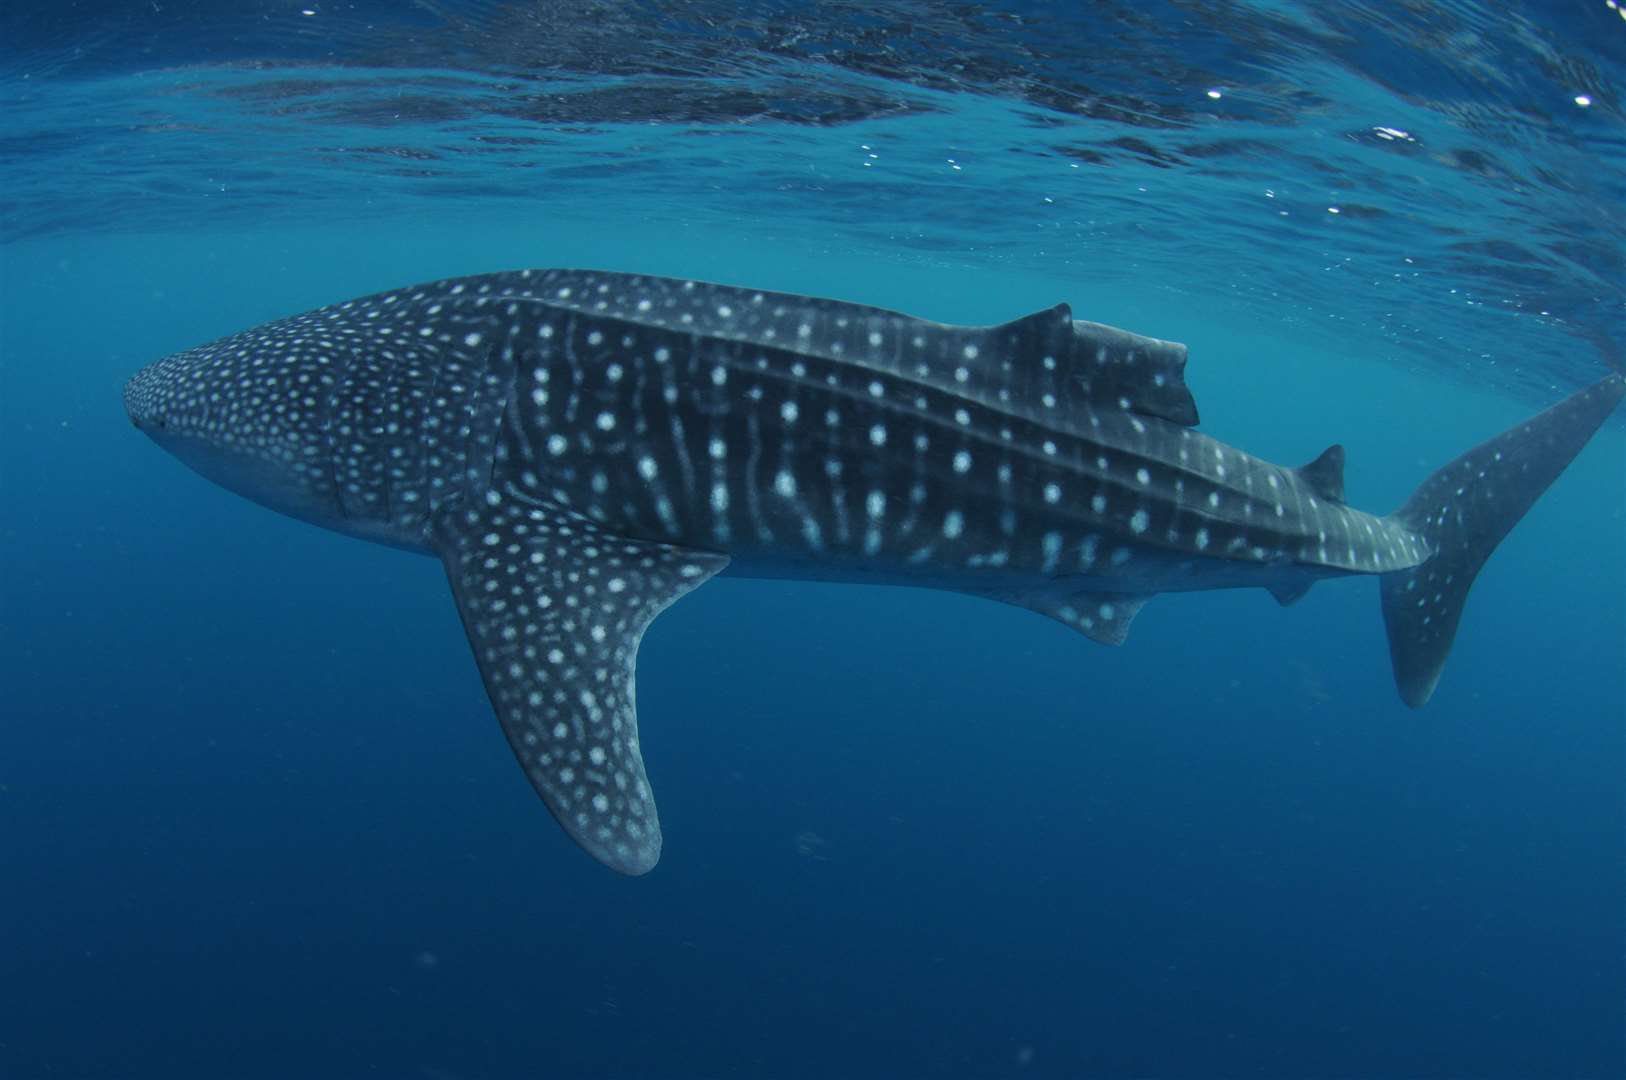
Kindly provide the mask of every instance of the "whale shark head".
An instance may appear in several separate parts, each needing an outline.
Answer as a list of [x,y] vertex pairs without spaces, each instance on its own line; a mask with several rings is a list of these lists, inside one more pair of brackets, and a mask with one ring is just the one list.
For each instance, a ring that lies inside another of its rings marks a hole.
[[352,533],[358,531],[346,518],[326,452],[332,436],[322,418],[320,382],[302,369],[294,341],[264,336],[250,342],[240,335],[163,358],[138,371],[123,387],[123,401],[131,422],[161,447],[202,476],[264,506],[311,523]]

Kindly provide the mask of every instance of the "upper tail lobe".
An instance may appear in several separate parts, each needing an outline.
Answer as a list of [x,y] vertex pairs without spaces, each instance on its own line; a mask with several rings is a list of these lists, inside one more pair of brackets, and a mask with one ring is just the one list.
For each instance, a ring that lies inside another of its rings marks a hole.
[[1434,554],[1416,567],[1381,576],[1381,596],[1396,681],[1402,698],[1414,708],[1425,704],[1435,689],[1456,631],[1465,598],[1479,570],[1494,549],[1577,454],[1626,393],[1626,379],[1614,374],[1452,461],[1429,477],[1391,517],[1427,540]]

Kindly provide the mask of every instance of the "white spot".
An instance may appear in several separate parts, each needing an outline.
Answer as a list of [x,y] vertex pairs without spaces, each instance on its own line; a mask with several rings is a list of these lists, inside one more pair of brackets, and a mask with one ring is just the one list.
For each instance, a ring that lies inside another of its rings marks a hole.
[[726,455],[726,443],[720,438],[714,438],[709,441],[708,450],[710,457],[714,460],[723,460]]
[[482,339],[480,334],[476,332],[471,332],[464,337],[465,344],[469,347],[475,347],[479,345]]
[[1198,550],[1205,550],[1209,543],[1209,534],[1207,528],[1199,528],[1196,532],[1194,538],[1195,545]]
[[646,455],[640,458],[638,465],[639,472],[642,477],[647,480],[653,480],[656,476],[658,472],[657,462],[650,456]]
[[878,520],[884,516],[886,501],[882,491],[871,491],[868,495],[866,501],[866,509],[869,517]]
[[795,478],[791,472],[782,470],[776,474],[774,485],[775,491],[783,497],[790,498],[795,496],[797,488]]
[[715,512],[721,513],[727,510],[729,503],[729,493],[727,487],[723,484],[719,483],[713,485],[710,498],[710,505]]
[[1143,533],[1147,530],[1149,523],[1149,518],[1147,512],[1143,509],[1137,509],[1130,519],[1130,524],[1132,531],[1138,535]]
[[963,530],[964,522],[962,513],[957,510],[951,510],[946,515],[942,527],[943,535],[949,539],[954,539],[960,536]]
[[954,454],[953,465],[954,470],[958,473],[967,473],[971,467],[972,462],[971,455],[962,449]]
[[1049,483],[1044,486],[1043,492],[1043,496],[1046,502],[1053,504],[1059,502],[1062,494],[1060,487],[1054,483]]
[[797,420],[799,413],[798,407],[796,403],[792,401],[785,401],[781,407],[781,416],[786,423],[793,423]]
[[601,430],[607,432],[613,430],[616,425],[616,419],[613,413],[607,412],[601,412],[596,419],[596,426]]
[[887,433],[885,426],[881,424],[877,424],[871,427],[869,434],[871,443],[878,447],[886,445]]
[[1104,495],[1098,494],[1091,498],[1091,507],[1094,512],[1098,514],[1105,513],[1107,506],[1107,500]]
[[1150,481],[1150,475],[1148,470],[1144,468],[1139,468],[1136,472],[1136,479],[1142,485],[1148,485]]
[[1054,569],[1063,544],[1062,536],[1056,532],[1048,532],[1043,537],[1042,544],[1044,559],[1044,569],[1047,573]]

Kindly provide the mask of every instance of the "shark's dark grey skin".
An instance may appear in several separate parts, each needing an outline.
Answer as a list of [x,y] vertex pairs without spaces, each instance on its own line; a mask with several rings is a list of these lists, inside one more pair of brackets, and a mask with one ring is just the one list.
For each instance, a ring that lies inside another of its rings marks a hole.
[[1121,643],[1138,609],[1157,592],[1261,585],[1288,604],[1321,577],[1379,574],[1399,691],[1418,706],[1434,691],[1469,587],[1482,562],[1626,393],[1615,374],[1445,466],[1396,513],[1374,517],[1344,504],[1340,446],[1300,468],[1277,467],[1193,430],[1198,411],[1182,379],[1186,347],[1074,319],[1065,304],[992,328],[946,325],[855,304],[670,279],[572,269],[487,274],[380,294],[275,322],[156,362],[127,383],[124,402],[135,424],[203,474],[280,511],[351,534],[441,558],[499,719],[532,784],[573,839],[613,869],[637,875],[656,864],[662,839],[639,748],[632,684],[641,633],[669,603],[717,573],[919,585],[977,594],[1040,611],[1103,643]]

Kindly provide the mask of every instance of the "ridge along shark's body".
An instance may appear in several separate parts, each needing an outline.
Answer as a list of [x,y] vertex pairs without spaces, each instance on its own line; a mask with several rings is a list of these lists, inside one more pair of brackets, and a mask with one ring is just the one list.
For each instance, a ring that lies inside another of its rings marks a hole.
[[1183,380],[1186,347],[1072,319],[1065,304],[993,328],[945,325],[855,304],[670,279],[570,270],[494,273],[386,293],[296,316],[167,358],[139,372],[124,389],[131,420],[202,473],[273,508],[343,532],[441,557],[494,707],[531,782],[572,838],[611,868],[636,875],[656,864],[662,839],[639,748],[633,693],[634,661],[643,630],[664,607],[725,568],[745,575],[909,584],[967,592],[1029,607],[1105,643],[1120,643],[1143,602],[1157,592],[1262,585],[1288,604],[1321,577],[1379,574],[1396,676],[1404,700],[1419,706],[1433,693],[1471,581],[1492,549],[1586,442],[1626,391],[1615,374],[1442,468],[1395,514],[1374,517],[1343,504],[1341,446],[1299,469],[1277,467],[1192,430],[1198,413]]

